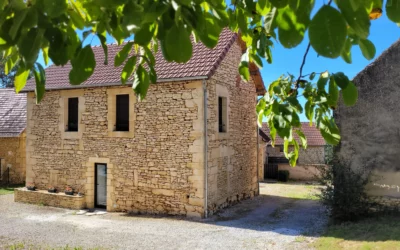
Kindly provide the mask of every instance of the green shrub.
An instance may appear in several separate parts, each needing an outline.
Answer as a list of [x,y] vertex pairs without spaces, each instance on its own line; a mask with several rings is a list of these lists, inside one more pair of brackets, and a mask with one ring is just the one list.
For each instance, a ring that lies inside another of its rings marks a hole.
[[278,173],[278,181],[285,182],[287,182],[289,180],[289,176],[290,174],[288,170],[279,170]]
[[351,221],[359,219],[366,216],[371,212],[373,207],[375,204],[368,196],[365,191],[365,185],[369,182],[370,174],[365,170],[357,172],[350,168],[349,164],[338,162],[332,163],[326,168],[321,169],[322,174],[320,182],[324,187],[321,191],[321,201],[328,207],[330,215],[334,221]]

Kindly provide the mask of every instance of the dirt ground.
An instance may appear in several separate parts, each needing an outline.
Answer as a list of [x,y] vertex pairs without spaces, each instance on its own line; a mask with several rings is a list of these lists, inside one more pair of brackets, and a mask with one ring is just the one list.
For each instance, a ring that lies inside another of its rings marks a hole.
[[190,220],[185,218],[173,217],[133,216],[122,213],[113,213],[87,214],[81,215],[78,211],[34,205],[14,203],[12,194],[0,195],[0,249],[310,249],[312,243],[325,227],[327,220],[324,209],[316,199],[317,186],[294,183],[283,184],[277,183],[260,183],[260,196],[253,199],[244,201],[208,219]]

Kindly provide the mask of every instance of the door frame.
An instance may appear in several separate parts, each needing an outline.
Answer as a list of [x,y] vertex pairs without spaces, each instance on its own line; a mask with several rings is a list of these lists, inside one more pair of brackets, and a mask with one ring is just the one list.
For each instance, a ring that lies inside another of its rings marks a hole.
[[[108,167],[106,163],[95,163],[94,174],[94,207],[99,208],[105,208],[106,210],[107,206],[105,205],[98,205],[97,202],[97,173],[98,165],[105,165],[106,169],[106,172],[108,169]],[[107,189],[107,184],[108,174],[107,172],[106,180],[106,187]],[[106,201],[107,199],[107,191],[106,193]]]

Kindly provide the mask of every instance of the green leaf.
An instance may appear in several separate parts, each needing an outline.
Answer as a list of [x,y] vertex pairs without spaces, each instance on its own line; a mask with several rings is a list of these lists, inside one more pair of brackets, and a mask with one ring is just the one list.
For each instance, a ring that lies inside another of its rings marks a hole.
[[36,104],[41,103],[39,102],[43,99],[45,92],[45,84],[46,80],[45,75],[45,71],[42,65],[38,63],[35,63],[34,75],[35,79],[36,86],[35,90],[36,100]]
[[90,45],[87,45],[82,49],[78,52],[77,56],[71,60],[72,69],[69,74],[70,83],[74,85],[78,85],[87,80],[93,73],[96,66],[96,63],[94,54],[92,49]]
[[72,22],[76,27],[77,28],[83,30],[85,26],[85,21],[82,17],[81,15],[76,12],[72,10],[70,11],[68,11],[68,13]]
[[333,77],[335,81],[335,82],[341,89],[345,89],[348,85],[350,82],[348,77],[342,72],[338,72],[334,74],[333,73]]
[[139,98],[139,101],[144,99],[145,98],[150,84],[148,72],[144,69],[142,65],[139,65],[137,70],[136,70],[134,79],[132,87]]
[[321,74],[317,83],[318,92],[319,91],[324,91],[325,89],[325,87],[328,81],[329,73],[327,72],[325,72]]
[[314,108],[310,100],[308,100],[305,105],[305,114],[307,118],[310,122],[311,125],[312,123],[312,122],[314,115]]
[[20,29],[21,25],[23,22],[28,12],[27,8],[22,10],[16,13],[13,19],[13,24],[10,29],[9,32],[9,34],[12,40],[14,40],[15,39],[17,34]]
[[239,73],[243,80],[248,81],[249,81],[250,77],[249,66],[248,62],[244,61],[241,61],[239,65]]
[[268,1],[266,0],[258,0],[256,4],[256,9],[257,13],[261,15],[262,16],[263,16],[267,15],[271,8],[271,7]]
[[303,132],[300,130],[298,129],[294,131],[298,134],[298,135],[301,141],[303,148],[306,149],[307,147],[307,139]]
[[26,69],[22,62],[19,66],[18,70],[17,70],[14,82],[15,89],[16,93],[18,93],[25,87],[27,79],[29,75],[30,69]]
[[140,44],[138,45],[144,46],[148,45],[154,35],[156,29],[156,25],[147,23],[148,24],[143,24],[139,30],[135,33],[134,39],[135,43]]
[[311,81],[315,78],[316,74],[315,72],[314,72],[310,74],[309,78]]
[[33,28],[25,35],[24,35],[19,44],[19,51],[24,60],[25,66],[27,68],[32,68],[38,57],[39,52],[41,47],[41,43],[43,38],[44,32],[44,30],[35,28]]
[[342,15],[339,11],[332,7],[325,4],[317,13],[311,21],[309,28],[309,36],[310,42],[315,51],[319,54],[325,57],[332,58],[337,58],[341,53],[345,43],[347,35],[347,31],[346,22]]
[[121,73],[121,80],[122,84],[126,84],[126,82],[132,74],[135,68],[136,64],[137,57],[135,56],[131,56],[127,61]]
[[47,46],[42,48],[43,56],[43,57],[46,67],[49,63],[49,53],[48,55],[49,51],[49,47]]
[[355,33],[358,36],[363,39],[365,39],[369,36],[370,22],[369,15],[366,10],[365,8],[359,8],[355,10],[353,10],[352,3],[348,0],[336,0],[337,4],[348,24],[352,29]]
[[47,13],[47,15],[51,18],[55,18],[60,16],[66,12],[68,7],[66,0],[41,0],[42,4],[43,11]]
[[352,57],[351,53],[352,43],[350,39],[351,38],[347,38],[345,44],[341,53],[341,56],[343,60],[347,63],[351,64],[352,62]]
[[122,64],[126,59],[131,51],[133,44],[133,42],[129,42],[124,45],[124,46],[116,55],[114,61],[114,66],[117,67],[122,65]]
[[204,18],[200,18],[198,21],[198,26],[196,29],[196,34],[197,34],[204,45],[209,48],[213,48],[217,45],[222,28],[220,26],[217,19],[209,13],[205,13]]
[[357,102],[358,96],[358,92],[357,88],[354,84],[354,83],[350,81],[348,85],[345,89],[342,90],[343,101],[346,106],[353,106]]
[[299,155],[299,146],[296,140],[292,140],[294,141],[292,142],[294,147],[294,149],[289,156],[289,163],[292,167],[296,166],[298,157]]
[[267,35],[271,35],[276,27],[276,24],[277,10],[274,6],[269,13],[265,16],[264,23],[264,27],[267,34]]
[[97,33],[97,35],[99,39],[104,52],[105,59],[104,60],[104,65],[108,65],[108,47],[106,41],[106,32],[105,32],[102,34]]
[[45,36],[47,40],[48,40],[50,44],[49,51],[49,56],[55,65],[59,66],[60,65],[64,65],[68,62],[69,58],[67,49],[68,47],[67,43],[65,41],[65,37],[63,33],[57,28],[47,28],[45,32]]
[[269,0],[274,7],[279,8],[283,8],[288,5],[289,0]]
[[329,89],[328,104],[329,105],[336,108],[339,95],[339,91],[337,85],[333,76],[330,77],[329,85]]
[[272,62],[272,53],[270,49],[271,48],[267,46],[266,51],[266,59],[269,64],[273,63]]
[[183,24],[178,25],[180,26],[173,25],[171,29],[167,32],[165,40],[165,48],[169,57],[174,61],[180,63],[184,63],[188,61],[192,56],[192,43],[190,39],[190,35],[187,31]]
[[263,66],[263,64],[261,58],[256,54],[252,54],[251,52],[250,57],[252,60],[257,66],[257,67],[261,69]]
[[374,45],[370,40],[366,39],[360,39],[359,41],[359,45],[363,55],[367,60],[370,60],[374,58],[376,53],[376,49]]
[[287,48],[291,48],[295,47],[301,43],[304,37],[304,34],[310,22],[310,14],[314,4],[314,1],[304,1],[291,0],[289,5],[284,8],[278,10],[278,14],[276,20],[277,25],[278,29],[279,40],[283,46]]
[[321,134],[327,143],[333,145],[337,145],[340,141],[340,135],[339,130],[333,120],[322,119],[320,125],[320,130]]
[[400,0],[387,0],[386,3],[386,11],[388,18],[392,21],[396,23],[400,23]]

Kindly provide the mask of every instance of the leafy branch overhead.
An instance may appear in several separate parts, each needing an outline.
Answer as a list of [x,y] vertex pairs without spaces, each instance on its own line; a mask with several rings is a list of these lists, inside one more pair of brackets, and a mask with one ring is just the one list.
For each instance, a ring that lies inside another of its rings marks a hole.
[[[17,65],[18,69],[15,75],[15,88],[17,92],[23,89],[30,72],[35,76],[37,103],[43,98],[45,89],[45,73],[42,66],[37,63],[38,55],[42,54],[46,65],[51,61],[59,67],[70,62],[72,66],[69,76],[71,85],[79,85],[90,77],[99,63],[108,63],[106,38],[110,36],[120,44],[133,36],[133,41],[124,44],[115,59],[115,67],[122,66],[121,84],[130,83],[140,99],[145,98],[149,85],[157,81],[154,54],[160,48],[165,59],[170,62],[185,63],[192,57],[192,35],[194,42],[201,42],[210,49],[217,45],[221,30],[226,28],[239,33],[247,48],[238,67],[242,79],[249,80],[249,65],[253,63],[262,68],[264,60],[272,64],[272,52],[273,44],[279,42],[286,48],[294,48],[304,40],[307,33],[310,44],[308,49],[312,48],[321,56],[329,58],[341,58],[348,63],[352,63],[351,48],[357,45],[368,60],[375,57],[375,48],[372,42],[368,40],[371,20],[380,17],[384,8],[389,19],[396,23],[400,23],[400,0],[335,0],[319,6],[312,0],[232,0],[228,7],[224,0],[46,0],[0,0],[0,52],[7,71]],[[345,104],[353,106],[357,98],[357,90],[353,83],[342,73],[321,73],[316,83],[312,82],[316,74],[312,73],[307,81],[301,71],[299,76],[282,77],[270,85],[268,92],[258,105],[257,110],[260,122],[266,115],[273,137],[277,134],[285,139],[285,152],[294,164],[298,154],[299,143],[293,139],[293,133],[297,133],[304,147],[306,141],[299,127],[298,114],[304,111],[311,121],[315,120],[317,125],[325,139],[330,143],[337,144],[340,138],[338,130],[332,118],[332,111],[337,105],[340,89]],[[84,41],[96,37],[106,53],[104,62],[96,62],[92,49]],[[303,96],[308,100],[303,107],[298,101],[299,96]],[[290,144],[295,150],[289,153]],[[307,51],[301,69],[306,61]],[[79,37],[79,30],[84,34]]]

